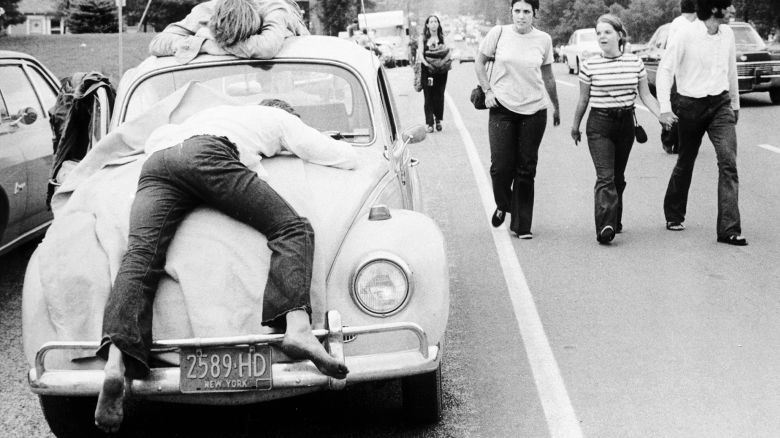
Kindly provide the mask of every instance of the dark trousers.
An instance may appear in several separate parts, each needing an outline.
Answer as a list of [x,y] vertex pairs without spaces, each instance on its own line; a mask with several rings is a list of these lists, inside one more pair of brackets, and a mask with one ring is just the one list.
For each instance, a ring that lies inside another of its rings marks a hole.
[[[661,128],[661,140],[664,150],[670,153],[678,153],[679,147],[679,130],[677,124],[673,124],[670,129]],[[670,95],[671,104],[673,113],[677,114],[679,109],[678,103],[679,101],[679,96],[676,90],[676,84],[673,85]]]
[[547,117],[547,110],[543,109],[534,114],[528,115],[517,114],[499,105],[489,110],[489,138],[491,153],[491,163],[490,172],[495,202],[498,209],[511,214],[510,228],[514,233],[523,234],[531,231],[534,199],[534,183],[538,158],[538,151],[546,127]]
[[625,171],[634,140],[633,109],[605,110],[598,108],[592,108],[586,126],[586,131],[590,153],[596,172],[596,181],[594,189],[594,215],[597,235],[606,226],[612,226],[615,231],[622,229],[623,195],[626,186]]
[[426,125],[433,126],[434,122],[443,120],[444,104],[444,95],[448,76],[448,72],[433,74],[425,65],[421,65],[421,74],[424,98],[424,109]]
[[128,246],[104,310],[102,343],[97,356],[107,358],[109,344],[115,344],[125,355],[128,377],[144,377],[149,371],[148,358],[152,341],[153,303],[159,281],[164,273],[167,250],[180,223],[195,207],[205,204],[253,227],[266,236],[272,253],[268,280],[265,288],[262,320],[264,325],[283,327],[286,313],[292,310],[301,309],[311,313],[309,293],[314,249],[314,234],[309,222],[297,214],[269,185],[241,163],[235,146],[224,137],[195,136],[178,145],[152,154],[144,164],[139,179],[136,196],[131,207]]
[[735,124],[736,120],[728,91],[719,95],[695,98],[680,95],[678,112],[680,140],[679,155],[668,184],[664,202],[665,217],[668,222],[683,222],[685,218],[689,191],[695,162],[703,137],[706,131],[715,148],[719,172],[718,183],[718,209],[716,230],[718,238],[741,234],[740,214],[738,206],[738,190],[739,182],[736,164],[737,150],[737,142]]

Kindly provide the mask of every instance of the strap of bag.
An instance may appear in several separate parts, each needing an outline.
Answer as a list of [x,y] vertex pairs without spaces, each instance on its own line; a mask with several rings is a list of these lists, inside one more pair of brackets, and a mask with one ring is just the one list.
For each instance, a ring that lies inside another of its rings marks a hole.
[[498,41],[499,43],[503,30],[503,26],[499,26],[500,31],[499,36],[497,39],[494,51],[494,56],[492,61],[490,61],[490,67],[489,69],[488,82],[490,86],[490,82],[492,75],[493,69],[495,61],[495,54],[497,51]]

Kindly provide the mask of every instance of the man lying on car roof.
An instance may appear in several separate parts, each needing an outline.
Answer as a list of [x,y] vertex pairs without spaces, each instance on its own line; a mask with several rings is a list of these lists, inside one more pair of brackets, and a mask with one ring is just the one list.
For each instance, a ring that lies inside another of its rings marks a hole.
[[98,399],[94,424],[110,434],[118,430],[123,419],[123,404],[127,384],[125,379],[144,378],[150,371],[148,362],[152,340],[153,303],[159,282],[164,273],[167,251],[177,229],[187,214],[200,205],[207,205],[251,226],[266,236],[272,252],[268,277],[263,296],[262,324],[286,330],[280,350],[295,360],[311,360],[322,373],[338,379],[344,379],[349,371],[343,362],[330,356],[312,333],[310,293],[314,247],[314,232],[308,220],[302,217],[265,181],[246,165],[255,166],[261,155],[269,157],[286,150],[311,163],[347,169],[356,168],[356,154],[349,143],[332,139],[302,122],[286,102],[268,99],[257,105],[225,105],[203,110],[191,116],[179,125],[163,125],[152,132],[145,145],[148,158],[143,164],[131,210],[127,251],[123,258],[104,310],[101,346],[96,354],[106,360],[104,381]]
[[238,57],[268,59],[274,57],[281,49],[284,39],[289,36],[310,34],[302,19],[302,12],[293,0],[211,0],[194,6],[192,10],[183,20],[169,25],[153,39],[149,46],[150,54],[156,56],[166,56],[175,55],[180,62],[187,63],[201,53],[217,55],[232,54]]

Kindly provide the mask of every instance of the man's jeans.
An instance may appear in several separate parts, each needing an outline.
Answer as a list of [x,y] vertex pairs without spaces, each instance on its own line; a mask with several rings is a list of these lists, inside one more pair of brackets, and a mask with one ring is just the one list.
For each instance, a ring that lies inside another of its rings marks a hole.
[[547,124],[547,110],[543,109],[534,114],[528,115],[517,114],[499,105],[489,110],[489,138],[491,153],[491,164],[490,171],[495,202],[498,209],[511,214],[510,228],[514,233],[523,234],[531,231],[534,200],[534,183],[538,158],[538,151]]
[[679,156],[669,181],[664,201],[664,211],[667,222],[683,222],[685,218],[688,196],[694,165],[705,131],[714,145],[719,170],[718,191],[717,237],[724,237],[741,234],[740,215],[738,205],[738,176],[736,164],[737,144],[735,124],[736,120],[728,91],[719,95],[700,98],[692,98],[680,95],[678,117],[680,141]]
[[594,207],[595,223],[597,235],[606,226],[612,226],[615,231],[622,229],[623,194],[626,186],[625,171],[634,140],[634,117],[632,108],[609,110],[597,108],[592,108],[586,126],[586,133],[591,157],[595,167],[597,177],[594,189]]
[[153,153],[144,164],[139,179],[137,191],[131,210],[128,246],[104,310],[103,339],[97,356],[107,358],[109,344],[115,344],[125,355],[128,377],[144,377],[149,371],[148,358],[152,340],[153,302],[159,281],[164,273],[167,250],[180,223],[195,207],[205,204],[253,227],[266,236],[272,253],[268,280],[265,288],[262,319],[263,325],[284,326],[286,312],[298,309],[311,313],[309,293],[314,249],[314,233],[308,221],[300,216],[264,181],[239,161],[236,147],[225,137],[195,136],[176,146]]

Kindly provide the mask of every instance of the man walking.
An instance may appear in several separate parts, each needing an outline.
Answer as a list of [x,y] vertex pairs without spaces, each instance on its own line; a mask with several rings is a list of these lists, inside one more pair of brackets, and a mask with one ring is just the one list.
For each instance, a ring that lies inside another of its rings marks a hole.
[[680,149],[678,158],[669,181],[664,201],[664,210],[667,230],[683,231],[689,190],[695,161],[704,133],[707,133],[716,151],[719,171],[718,188],[717,242],[741,246],[747,245],[746,239],[742,236],[738,200],[739,183],[736,163],[737,151],[736,126],[740,104],[739,98],[734,35],[727,23],[735,11],[730,0],[698,0],[696,13],[699,20],[683,28],[671,39],[666,53],[659,66],[657,81],[658,96],[661,109],[661,123],[666,124],[673,120],[672,106],[670,100],[672,84],[676,80],[679,102],[678,108]]
[[[696,5],[695,0],[681,0],[680,5],[681,11],[681,15],[676,18],[670,23],[667,41],[671,41],[677,32],[682,28],[690,24],[696,20]],[[667,153],[672,154],[678,153],[679,144],[677,124],[673,124],[669,129],[663,127],[661,133],[661,140],[663,148]],[[676,86],[672,86],[671,96],[672,112],[678,113],[677,104],[678,98]]]

